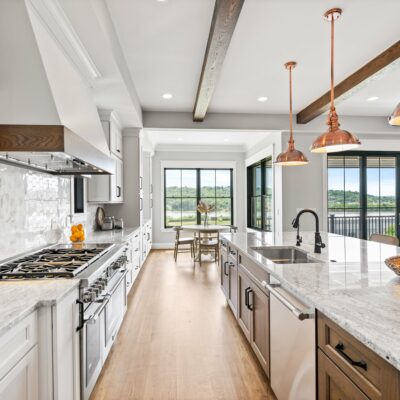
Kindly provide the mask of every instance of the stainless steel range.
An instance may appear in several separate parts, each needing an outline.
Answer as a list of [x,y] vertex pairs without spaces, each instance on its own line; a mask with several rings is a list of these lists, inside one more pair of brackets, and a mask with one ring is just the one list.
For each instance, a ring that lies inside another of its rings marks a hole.
[[11,259],[0,265],[0,281],[18,280],[59,279],[63,278],[79,280],[80,287],[78,300],[80,321],[77,329],[80,333],[81,398],[84,400],[88,399],[100,373],[103,364],[114,341],[126,308],[126,267],[127,261],[125,244],[83,244],[78,247],[73,245],[65,245],[56,245]]

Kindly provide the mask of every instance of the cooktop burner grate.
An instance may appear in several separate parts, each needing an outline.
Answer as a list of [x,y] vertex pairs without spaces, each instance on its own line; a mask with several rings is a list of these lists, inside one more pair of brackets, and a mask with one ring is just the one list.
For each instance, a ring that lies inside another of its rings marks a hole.
[[86,244],[86,247],[81,249],[75,249],[69,246],[61,247],[47,248],[31,254],[10,261],[0,265],[0,279],[21,279],[66,278],[72,278],[78,274],[110,247],[110,245],[101,245],[88,247]]

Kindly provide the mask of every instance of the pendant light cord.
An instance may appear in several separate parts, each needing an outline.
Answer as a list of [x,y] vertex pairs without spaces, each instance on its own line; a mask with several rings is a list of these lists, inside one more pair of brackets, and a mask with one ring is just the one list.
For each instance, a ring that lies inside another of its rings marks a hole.
[[332,13],[331,20],[331,110],[335,109],[334,108],[334,19],[335,19],[333,14]]
[[289,70],[289,91],[290,113],[290,135],[289,144],[293,145],[294,144],[293,133],[293,121],[292,102],[292,68],[290,65]]

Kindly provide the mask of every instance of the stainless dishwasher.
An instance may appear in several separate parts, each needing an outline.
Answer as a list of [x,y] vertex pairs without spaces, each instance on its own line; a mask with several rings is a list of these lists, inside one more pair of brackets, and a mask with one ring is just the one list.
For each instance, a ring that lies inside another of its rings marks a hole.
[[315,320],[314,315],[307,312],[305,306],[276,283],[264,284],[270,292],[270,329],[271,385],[278,400],[316,400],[316,367]]

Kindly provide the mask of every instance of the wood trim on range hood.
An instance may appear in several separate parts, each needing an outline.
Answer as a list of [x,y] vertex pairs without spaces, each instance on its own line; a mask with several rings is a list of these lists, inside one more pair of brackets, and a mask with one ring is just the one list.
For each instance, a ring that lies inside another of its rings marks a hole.
[[96,148],[63,125],[0,125],[0,162],[16,165],[26,168],[57,175],[109,174],[114,174],[115,170],[115,162],[111,157]]

